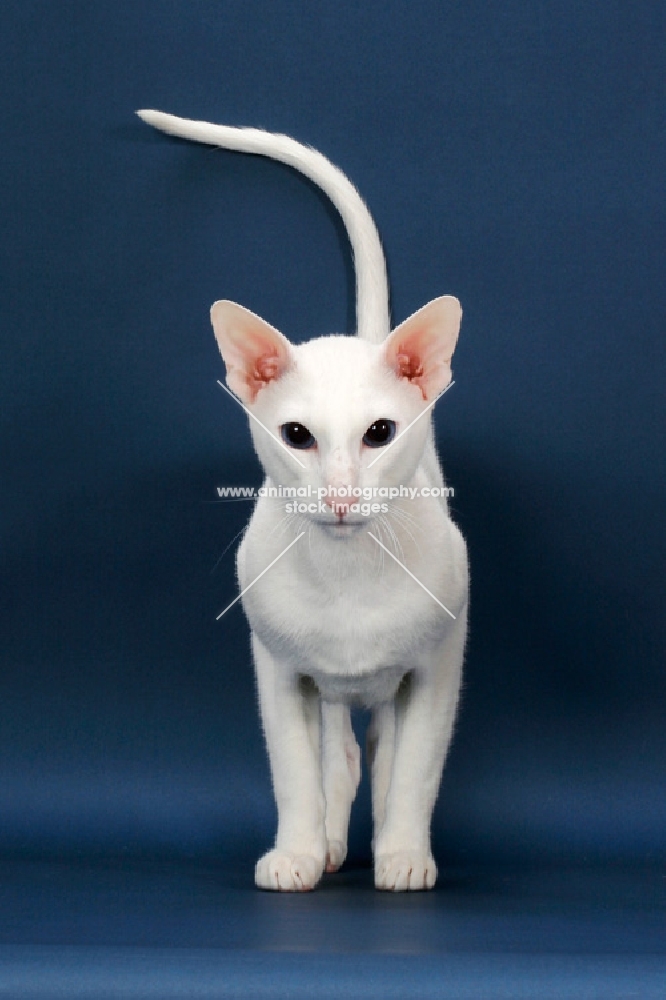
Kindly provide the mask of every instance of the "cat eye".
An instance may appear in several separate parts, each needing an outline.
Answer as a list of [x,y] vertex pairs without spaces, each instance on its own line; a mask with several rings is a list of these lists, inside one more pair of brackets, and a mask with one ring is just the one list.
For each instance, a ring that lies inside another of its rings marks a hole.
[[374,422],[368,429],[363,437],[363,442],[366,446],[374,448],[385,446],[395,437],[396,425],[394,421],[382,418]]
[[281,425],[281,434],[283,441],[291,447],[296,449],[303,450],[310,449],[316,445],[316,440],[307,427],[297,422],[289,422]]

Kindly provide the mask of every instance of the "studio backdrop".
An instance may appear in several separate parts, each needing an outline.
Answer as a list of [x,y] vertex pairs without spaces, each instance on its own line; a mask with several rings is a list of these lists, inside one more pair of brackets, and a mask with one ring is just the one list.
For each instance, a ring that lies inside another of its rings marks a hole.
[[[324,197],[302,177],[274,162],[171,140],[148,129],[133,112],[150,106],[186,117],[287,133],[328,155],[357,185],[378,224],[387,254],[395,324],[436,295],[458,295],[465,312],[451,389],[435,408],[436,431],[455,516],[469,542],[472,573],[471,625],[461,712],[435,818],[435,847],[441,861],[500,857],[653,858],[664,852],[664,673],[664,249],[666,150],[663,4],[640,3],[345,2],[16,2],[5,0],[0,10],[2,329],[2,659],[0,675],[0,850],[182,852],[254,859],[273,836],[274,810],[255,696],[248,633],[240,604],[216,623],[216,616],[237,594],[233,555],[252,503],[219,501],[218,486],[261,484],[244,412],[216,385],[225,376],[207,315],[216,298],[239,301],[295,340],[354,329],[353,269],[343,227]],[[353,818],[350,860],[370,859],[370,807],[365,783]]]

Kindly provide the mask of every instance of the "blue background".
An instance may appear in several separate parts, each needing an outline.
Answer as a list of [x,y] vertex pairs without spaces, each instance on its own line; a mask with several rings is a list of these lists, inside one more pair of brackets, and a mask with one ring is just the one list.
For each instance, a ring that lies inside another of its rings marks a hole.
[[[150,130],[132,114],[139,107],[290,134],[327,154],[356,183],[375,217],[387,251],[395,323],[438,294],[456,293],[465,307],[453,389],[436,407],[439,448],[472,558],[472,622],[463,704],[435,818],[434,841],[442,872],[547,866],[663,872],[666,827],[664,430],[666,11],[660,2],[486,2],[267,0],[6,3],[0,7],[2,366],[2,665],[0,677],[0,847],[13,887],[3,942],[51,943],[40,904],[27,924],[16,921],[17,901],[53,876],[53,864],[71,865],[71,892],[85,858],[125,858],[120,895],[161,858],[179,872],[187,896],[192,864],[203,866],[217,886],[238,877],[236,906],[251,889],[253,862],[273,836],[274,810],[254,693],[246,624],[238,607],[217,624],[214,617],[235,595],[232,540],[248,518],[248,503],[216,503],[216,486],[261,482],[244,416],[215,383],[224,374],[207,316],[213,300],[230,297],[261,315],[295,340],[354,329],[352,266],[343,228],[327,202],[310,183],[276,163],[170,140]],[[340,883],[338,906],[369,905],[370,807],[365,783],[352,822],[349,883]],[[92,868],[79,926],[90,927],[104,879]],[[109,913],[95,942],[108,945]],[[63,935],[69,945],[87,938],[80,929]],[[175,926],[167,945],[188,936]]]

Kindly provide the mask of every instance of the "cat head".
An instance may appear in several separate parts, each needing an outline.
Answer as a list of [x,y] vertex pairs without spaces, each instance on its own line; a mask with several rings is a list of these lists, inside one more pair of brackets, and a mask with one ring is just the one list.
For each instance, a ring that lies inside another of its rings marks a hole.
[[409,485],[421,460],[429,431],[429,418],[417,419],[451,381],[451,361],[463,313],[457,299],[448,295],[433,300],[402,323],[379,345],[353,337],[332,335],[295,345],[261,318],[231,301],[217,301],[210,310],[214,333],[227,370],[227,384],[255,419],[249,421],[255,448],[266,473],[273,484],[294,488],[310,486],[315,491],[334,488],[325,512],[312,512],[307,516],[329,530],[364,525],[373,515],[345,512],[344,505],[354,501],[335,499],[339,487],[365,488]]

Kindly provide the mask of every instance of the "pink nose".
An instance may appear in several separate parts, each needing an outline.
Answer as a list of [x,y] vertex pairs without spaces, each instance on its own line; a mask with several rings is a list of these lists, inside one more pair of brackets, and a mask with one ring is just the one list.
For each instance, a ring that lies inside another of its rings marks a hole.
[[348,483],[337,485],[329,484],[329,492],[324,499],[324,504],[331,508],[332,512],[341,520],[349,513],[349,506],[354,500],[347,495],[341,496],[337,493],[344,485],[345,493],[348,488]]
[[331,508],[332,512],[341,520],[345,517],[348,512],[348,502],[346,499],[333,496],[325,499],[324,503]]

